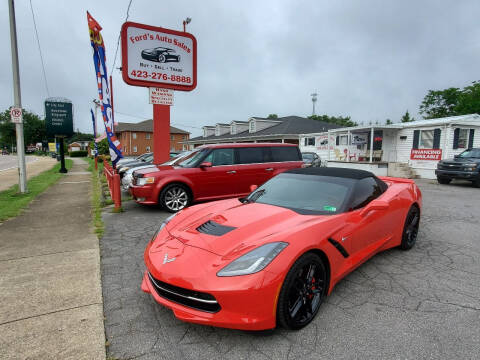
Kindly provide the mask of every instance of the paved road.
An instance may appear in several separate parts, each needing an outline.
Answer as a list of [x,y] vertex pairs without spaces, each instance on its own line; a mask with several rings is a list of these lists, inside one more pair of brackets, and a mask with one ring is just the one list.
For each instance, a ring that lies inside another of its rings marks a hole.
[[119,214],[105,213],[106,233],[101,242],[103,287],[106,334],[110,343],[108,355],[121,359],[284,359],[357,359],[478,359],[480,352],[480,221],[480,189],[471,188],[468,183],[455,183],[446,187],[429,180],[418,180],[424,196],[424,208],[420,234],[417,246],[408,252],[393,249],[376,256],[344,279],[322,306],[314,322],[300,331],[292,332],[279,329],[269,332],[255,333],[188,324],[175,319],[171,311],[155,303],[150,296],[141,292],[140,285],[144,268],[142,256],[143,250],[160,223],[168,214],[157,209],[138,206],[132,202],[126,204],[126,212]]
[[[0,155],[0,171],[18,167],[17,159],[17,155]],[[34,156],[26,156],[26,163],[30,163],[34,161],[37,161],[38,158]]]

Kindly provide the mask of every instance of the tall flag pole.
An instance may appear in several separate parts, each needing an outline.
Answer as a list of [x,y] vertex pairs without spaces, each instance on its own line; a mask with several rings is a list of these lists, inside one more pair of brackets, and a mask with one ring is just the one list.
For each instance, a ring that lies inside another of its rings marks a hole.
[[112,100],[107,73],[104,41],[100,33],[102,28],[94,18],[87,12],[87,17],[91,43],[93,50],[93,58],[96,74],[99,97],[101,104],[101,108],[107,137],[109,145],[109,151],[113,165],[115,166],[118,160],[123,157],[121,150],[121,146],[120,142],[116,137],[114,133],[113,113],[112,106]]
[[98,145],[96,141],[95,142],[96,136],[96,121],[94,113],[92,109],[91,110],[92,119],[93,127],[93,132],[94,142],[93,140],[94,146],[94,151],[95,165],[95,169],[98,169],[98,164],[97,166],[98,158],[97,160],[98,152]]

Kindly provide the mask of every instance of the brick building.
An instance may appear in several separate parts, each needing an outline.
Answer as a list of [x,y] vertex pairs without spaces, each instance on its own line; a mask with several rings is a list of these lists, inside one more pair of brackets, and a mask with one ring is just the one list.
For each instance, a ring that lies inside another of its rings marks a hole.
[[[138,123],[125,123],[119,122],[115,129],[116,135],[122,146],[122,151],[125,156],[130,156],[139,155],[143,153],[153,151],[153,120],[146,120]],[[179,142],[188,141],[190,134],[189,132],[170,126],[170,151],[182,151],[185,146]]]

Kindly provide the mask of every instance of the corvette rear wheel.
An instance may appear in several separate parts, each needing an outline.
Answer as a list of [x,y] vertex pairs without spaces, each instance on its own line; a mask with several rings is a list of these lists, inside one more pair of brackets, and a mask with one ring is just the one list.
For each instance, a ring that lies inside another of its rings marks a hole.
[[408,250],[412,248],[415,244],[417,239],[418,231],[420,220],[420,210],[416,205],[412,205],[408,213],[405,221],[401,244],[400,247],[403,250]]
[[191,197],[189,192],[185,186],[178,184],[171,184],[166,187],[161,191],[160,198],[160,204],[163,208],[169,212],[174,213],[179,211],[188,206],[191,202]]
[[327,274],[322,260],[318,255],[311,253],[307,253],[298,259],[289,271],[286,277],[279,295],[277,310],[277,323],[285,328],[294,330],[301,329],[312,321],[316,315],[326,295],[327,285]]

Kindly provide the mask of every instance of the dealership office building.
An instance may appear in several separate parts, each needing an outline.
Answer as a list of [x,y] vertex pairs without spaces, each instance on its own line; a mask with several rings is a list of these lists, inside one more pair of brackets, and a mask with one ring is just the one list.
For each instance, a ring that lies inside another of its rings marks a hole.
[[442,159],[452,158],[466,149],[473,147],[480,147],[480,116],[475,114],[433,119],[387,125],[375,125],[333,129],[322,132],[300,134],[300,148],[302,152],[316,152],[322,159],[327,161],[329,166],[356,168],[368,170],[380,176],[387,176],[416,177],[434,179],[437,162]]

